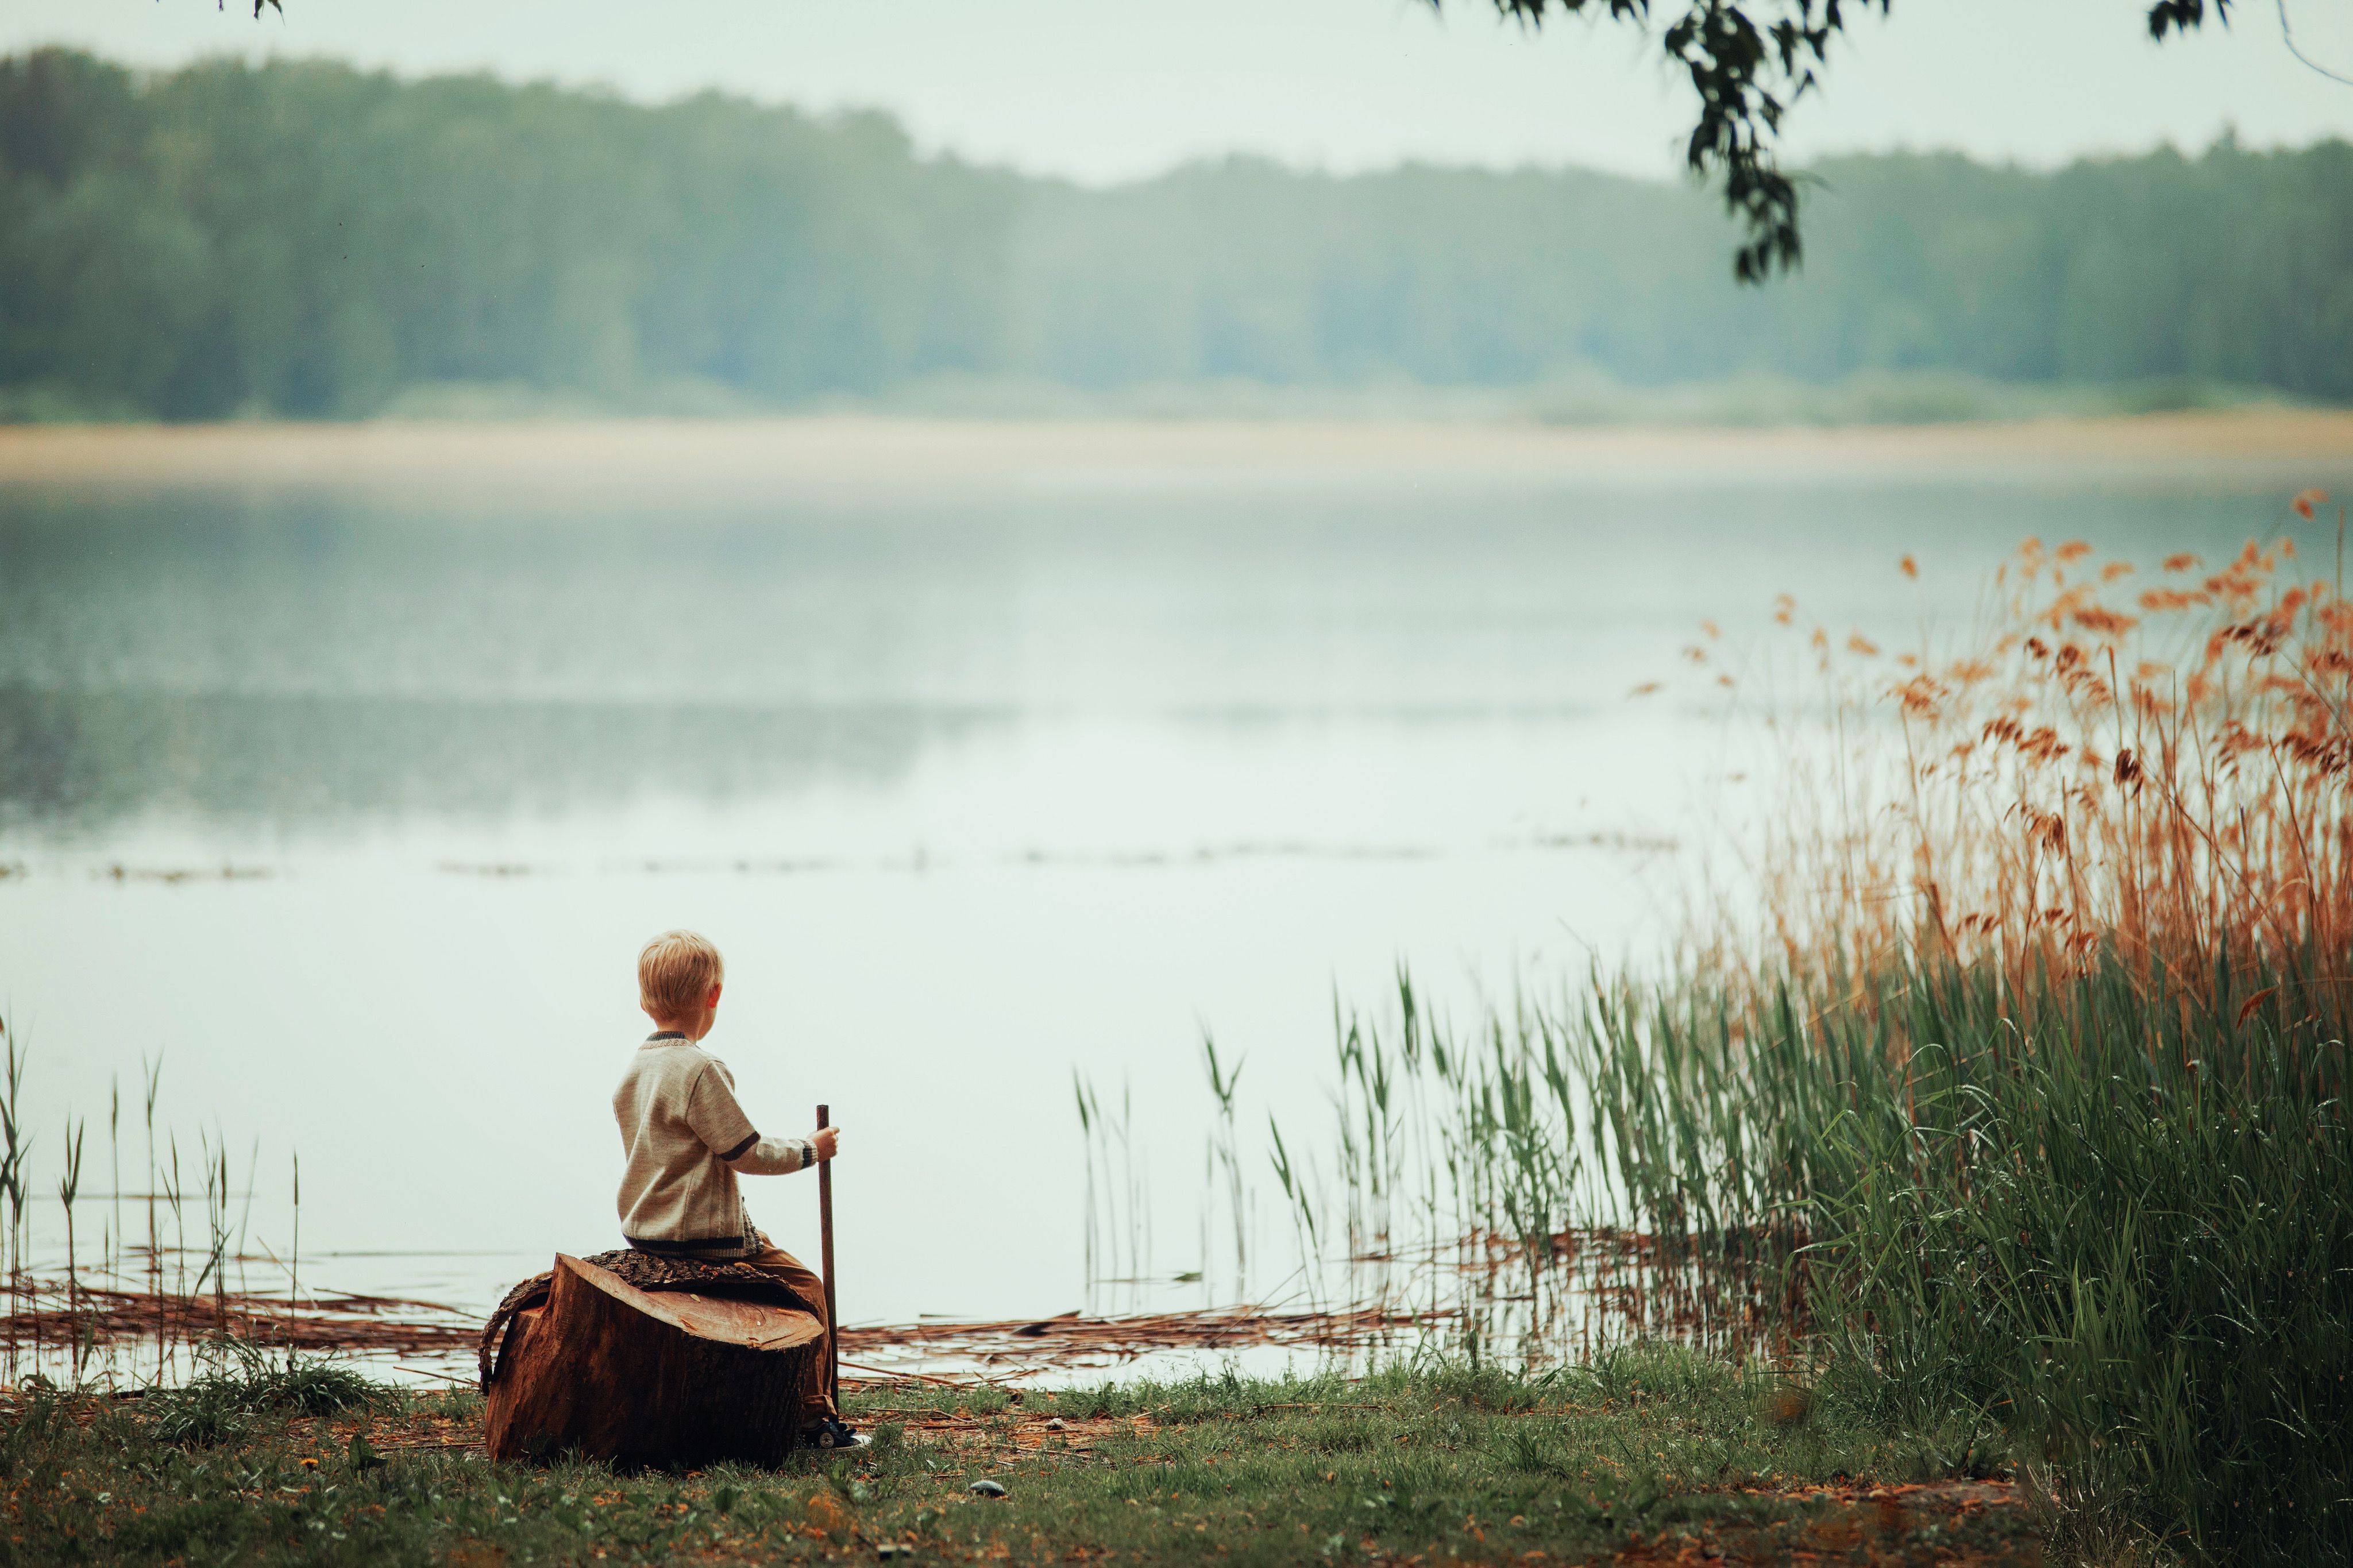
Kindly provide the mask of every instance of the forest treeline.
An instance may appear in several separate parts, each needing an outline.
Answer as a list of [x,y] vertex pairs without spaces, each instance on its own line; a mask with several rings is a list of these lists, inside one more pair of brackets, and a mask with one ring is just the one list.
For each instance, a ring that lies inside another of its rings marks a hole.
[[1945,371],[2010,384],[2124,384],[2174,377],[2353,400],[2353,146],[2156,153],[2040,173],[1983,166],[1948,153],[1831,161],[1810,198],[1804,272],[1760,289],[1736,288],[1725,261],[1736,235],[1707,192],[1581,172],[1419,168],[1335,178],[1240,158],[1102,191],[919,154],[894,121],[876,113],[819,117],[711,94],[653,108],[599,94],[462,77],[408,82],[328,64],[209,64],[149,76],[71,52],[42,51],[0,65],[0,408],[174,418],[368,416],[419,385],[525,386],[634,406],[651,397],[776,405],[962,378],[999,378],[1102,391],[1166,383],[1502,387],[1584,374],[1637,387],[1757,373],[1822,384],[1873,372]]

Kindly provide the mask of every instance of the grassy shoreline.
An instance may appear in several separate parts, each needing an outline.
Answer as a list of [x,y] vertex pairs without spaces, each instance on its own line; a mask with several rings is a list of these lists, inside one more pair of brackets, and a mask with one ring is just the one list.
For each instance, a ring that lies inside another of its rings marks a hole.
[[[1865,1419],[1834,1384],[1807,1389],[1763,1369],[1736,1370],[1675,1349],[1625,1350],[1547,1378],[1437,1365],[1277,1382],[1226,1377],[1020,1394],[898,1384],[852,1392],[849,1409],[879,1439],[857,1460],[815,1454],[776,1469],[620,1475],[596,1465],[493,1466],[480,1452],[480,1398],[470,1393],[417,1395],[318,1373],[296,1387],[280,1369],[248,1367],[186,1393],[123,1399],[36,1391],[17,1396],[0,1432],[8,1495],[0,1563],[596,1563],[832,1561],[1252,1563],[1556,1562],[1787,1561],[1794,1552],[1852,1563],[2039,1563],[2043,1518],[1989,1433],[1968,1425],[1909,1433]],[[968,1489],[983,1478],[1006,1488],[1001,1500]]]

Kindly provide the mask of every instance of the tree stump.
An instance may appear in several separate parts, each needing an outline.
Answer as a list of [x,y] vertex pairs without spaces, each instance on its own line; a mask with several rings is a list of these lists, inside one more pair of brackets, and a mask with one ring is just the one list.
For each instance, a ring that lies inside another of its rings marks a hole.
[[821,1347],[822,1331],[810,1314],[768,1304],[681,1290],[645,1291],[581,1259],[558,1254],[545,1303],[516,1314],[488,1394],[488,1446],[493,1459],[550,1459],[570,1453],[627,1467],[698,1465],[724,1460],[774,1465],[796,1445],[801,1415],[800,1394]]

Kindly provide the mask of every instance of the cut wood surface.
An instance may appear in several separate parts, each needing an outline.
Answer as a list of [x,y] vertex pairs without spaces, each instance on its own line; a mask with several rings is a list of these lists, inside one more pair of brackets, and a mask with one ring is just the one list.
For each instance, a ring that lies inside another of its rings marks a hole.
[[764,1303],[682,1290],[645,1291],[577,1258],[558,1254],[546,1304],[520,1312],[510,1328],[488,1399],[488,1445],[494,1458],[544,1458],[571,1452],[623,1465],[697,1465],[723,1459],[775,1464],[795,1445],[800,1419],[800,1394],[823,1334],[810,1314]]

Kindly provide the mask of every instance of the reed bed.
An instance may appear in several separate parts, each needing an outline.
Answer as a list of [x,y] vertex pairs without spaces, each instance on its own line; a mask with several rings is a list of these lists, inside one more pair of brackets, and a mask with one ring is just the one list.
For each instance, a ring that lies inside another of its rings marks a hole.
[[[1788,1340],[1778,1253],[1755,1247],[1740,1226],[1664,1226],[1618,1191],[1613,1165],[1598,1144],[1592,1047],[1573,1005],[1525,999],[1511,1012],[1458,1029],[1400,973],[1388,1010],[1343,1011],[1336,1017],[1333,1128],[1324,1141],[1269,1122],[1276,1177],[1296,1223],[1311,1297],[1419,1310],[1435,1328],[1432,1348],[1527,1369],[1587,1360],[1623,1342],[1666,1338],[1737,1362]],[[1323,1142],[1325,1160],[1306,1152]]]
[[[1736,1359],[1757,1355],[1924,1429],[1963,1415],[1990,1422],[2057,1505],[2063,1555],[2295,1563],[2353,1554],[2353,1154],[2345,1109],[2353,863],[2353,609],[2342,594],[2342,516],[2327,575],[2303,574],[2293,538],[2250,544],[2218,567],[2176,553],[2147,575],[2081,545],[2029,542],[2000,569],[1963,636],[1893,654],[1862,633],[1806,626],[1792,598],[1773,606],[1788,642],[1730,669],[1714,645],[1693,649],[1701,679],[1768,694],[1747,710],[1779,771],[1771,806],[1704,869],[1685,942],[1656,969],[1594,974],[1456,1028],[1400,981],[1393,1007],[1338,1017],[1335,1121],[1328,1134],[1271,1128],[1274,1168],[1309,1258],[1341,1257],[1343,1293],[1446,1306],[1460,1349],[1531,1363],[1588,1355],[1597,1336],[1673,1333]],[[1581,1243],[1617,1226],[1624,1268],[1597,1278]]]
[[1789,796],[1831,802],[1827,815],[1785,814],[1757,862],[1762,950],[1739,945],[1743,910],[1723,910],[1694,959],[1665,982],[1602,988],[1584,1036],[1601,1133],[1623,1194],[1650,1226],[1707,1237],[1747,1227],[1783,1242],[1827,1350],[1886,1400],[1919,1415],[1959,1402],[1995,1413],[2038,1453],[2086,1542],[2128,1538],[2210,1561],[2301,1561],[2353,1550],[2353,1139],[2345,1114],[2348,959],[2353,959],[2353,818],[2346,795],[2353,752],[2353,607],[2343,598],[2341,514],[2328,577],[2300,576],[2293,539],[2248,545],[2219,569],[2177,553],[2150,583],[2078,543],[2024,546],[1998,576],[1990,612],[1964,647],[1885,660],[1860,636],[1835,654],[1824,630],[1810,637],[1827,715],[1814,743],[1790,746]]
[[[10,1386],[42,1381],[68,1386],[91,1378],[112,1385],[173,1383],[199,1374],[207,1345],[356,1350],[395,1354],[433,1342],[448,1310],[427,1303],[352,1297],[302,1298],[299,1286],[300,1163],[294,1171],[295,1247],[283,1260],[250,1236],[251,1205],[260,1171],[258,1142],[236,1173],[226,1140],[216,1131],[199,1131],[191,1152],[160,1118],[163,1059],[141,1064],[145,1173],[142,1190],[124,1191],[121,1085],[111,1085],[105,1124],[107,1191],[90,1192],[84,1172],[96,1168],[90,1123],[69,1110],[60,1121],[51,1182],[37,1193],[32,1177],[38,1138],[22,1090],[29,1053],[22,1037],[0,1015],[0,1201],[5,1202],[5,1302],[0,1309],[0,1373]],[[50,1197],[57,1203],[55,1227],[36,1226],[28,1208]],[[284,1279],[283,1293],[250,1289],[248,1271]]]

